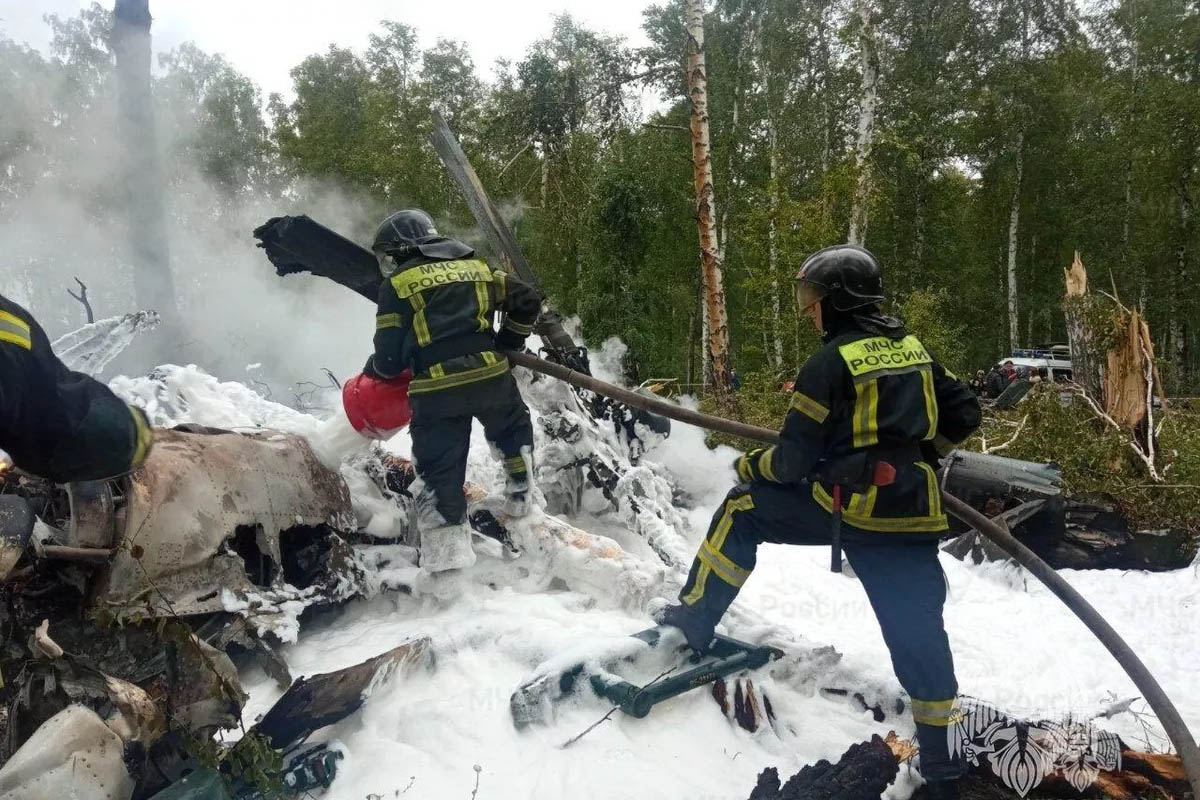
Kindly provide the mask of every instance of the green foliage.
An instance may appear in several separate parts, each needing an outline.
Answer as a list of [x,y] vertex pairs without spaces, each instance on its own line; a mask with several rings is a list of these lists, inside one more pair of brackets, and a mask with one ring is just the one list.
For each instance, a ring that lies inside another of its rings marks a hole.
[[1144,463],[1130,450],[1128,435],[1115,430],[1097,418],[1086,405],[1049,389],[1037,391],[1011,411],[989,413],[981,430],[964,445],[976,451],[1008,441],[1024,420],[1019,437],[998,454],[1013,458],[1057,464],[1062,469],[1064,488],[1073,495],[1093,493],[1111,496],[1134,525],[1149,528],[1174,527],[1194,531],[1200,530],[1200,506],[1195,501],[1196,486],[1200,484],[1200,413],[1174,409],[1167,414],[1158,442],[1160,471],[1169,464],[1167,481],[1156,485],[1147,474]]
[[965,323],[956,323],[951,309],[954,302],[948,290],[944,288],[916,290],[907,294],[897,308],[898,316],[905,322],[908,329],[917,336],[936,359],[948,369],[960,376],[969,377],[970,364],[966,360],[967,327]]

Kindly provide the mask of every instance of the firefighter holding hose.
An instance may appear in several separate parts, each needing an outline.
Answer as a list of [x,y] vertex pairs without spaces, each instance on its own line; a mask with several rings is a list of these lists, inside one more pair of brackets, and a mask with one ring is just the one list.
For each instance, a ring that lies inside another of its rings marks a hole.
[[695,558],[677,603],[661,610],[658,621],[683,629],[690,646],[703,652],[713,639],[714,629],[754,568],[760,542],[833,546],[833,569],[840,572],[843,549],[875,612],[898,679],[911,698],[921,753],[921,769],[931,798],[955,798],[962,766],[951,758],[946,736],[958,690],[942,613],[947,588],[938,559],[938,539],[948,528],[934,467],[939,458],[972,433],[982,421],[979,404],[969,387],[943,368],[898,320],[882,315],[880,305],[884,299],[881,268],[871,253],[853,245],[836,245],[809,256],[795,278],[799,313],[812,319],[824,343],[800,369],[778,445],[747,452],[734,463],[741,482],[730,491],[715,516]]

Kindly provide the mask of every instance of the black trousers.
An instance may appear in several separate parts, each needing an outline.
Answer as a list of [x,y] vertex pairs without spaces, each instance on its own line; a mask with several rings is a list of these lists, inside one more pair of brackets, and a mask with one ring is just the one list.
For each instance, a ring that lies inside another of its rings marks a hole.
[[463,493],[472,420],[477,419],[481,422],[487,439],[503,454],[506,473],[516,479],[527,478],[527,465],[521,453],[527,446],[532,453],[533,435],[529,411],[510,372],[498,377],[465,385],[411,396],[412,418],[410,428],[415,469],[426,485],[435,493],[438,510],[449,524],[464,522],[467,503]]
[[[937,535],[869,532],[843,525],[843,550],[866,592],[881,629],[898,680],[911,697],[921,751],[922,774],[928,779],[956,777],[962,768],[950,760],[947,737],[957,691],[952,658],[942,616],[946,592],[945,578],[937,558]],[[715,514],[679,597],[684,605],[713,625],[720,619],[755,566],[759,542],[805,545],[830,545],[832,517],[812,499],[810,484],[788,485],[757,483],[736,486]]]

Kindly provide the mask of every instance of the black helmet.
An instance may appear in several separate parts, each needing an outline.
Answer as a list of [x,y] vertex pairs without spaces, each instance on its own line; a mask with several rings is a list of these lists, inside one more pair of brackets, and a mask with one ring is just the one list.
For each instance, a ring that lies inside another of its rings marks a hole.
[[846,312],[874,305],[884,300],[881,269],[875,257],[866,249],[853,245],[839,244],[818,251],[807,258],[796,275],[796,293],[801,310],[821,300],[833,311]]
[[372,246],[377,255],[416,244],[423,238],[439,235],[432,219],[427,213],[419,209],[405,209],[393,213],[383,221],[377,230]]
[[395,212],[382,222],[377,231],[372,246],[384,277],[389,277],[406,265],[422,259],[426,260],[445,261],[466,258],[474,255],[474,250],[464,243],[439,235],[429,214],[419,209],[407,209]]

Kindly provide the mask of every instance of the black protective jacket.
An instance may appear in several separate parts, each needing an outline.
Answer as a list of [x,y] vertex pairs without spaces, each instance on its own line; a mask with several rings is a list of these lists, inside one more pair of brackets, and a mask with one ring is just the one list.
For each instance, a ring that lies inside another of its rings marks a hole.
[[[380,286],[373,354],[365,371],[377,377],[390,378],[411,367],[414,375],[409,392],[415,395],[465,385],[497,377],[509,371],[509,362],[498,350],[519,349],[531,331],[540,311],[541,299],[536,291],[511,274],[492,269],[479,258],[439,260],[419,256],[404,264]],[[496,312],[504,312],[499,334],[492,331]]]
[[143,463],[152,442],[152,432],[143,413],[120,400],[105,385],[84,374],[70,370],[54,355],[46,334],[26,309],[0,295],[0,446],[21,469],[56,482],[104,479],[125,473]]
[[[844,499],[844,521],[865,531],[900,533],[934,533],[948,529],[934,470],[925,458],[890,458],[888,453],[932,451],[943,455],[971,434],[981,423],[980,403],[970,388],[936,362],[918,339],[898,326],[887,335],[869,333],[856,323],[842,326],[800,369],[779,445],[752,452],[738,461],[739,478],[799,484],[826,464],[861,450],[875,451],[898,468],[892,485],[873,487]],[[810,486],[815,500],[828,511],[832,508],[831,485],[815,479]]]

